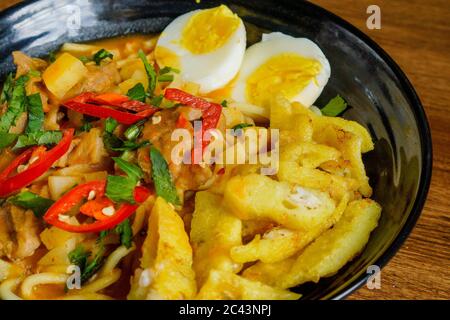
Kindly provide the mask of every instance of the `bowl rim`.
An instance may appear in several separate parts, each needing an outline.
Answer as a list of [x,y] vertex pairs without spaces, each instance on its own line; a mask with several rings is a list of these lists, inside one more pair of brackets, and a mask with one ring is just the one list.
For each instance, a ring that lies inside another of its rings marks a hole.
[[[413,205],[403,226],[389,246],[374,262],[381,270],[391,260],[409,236],[417,222],[420,216],[426,201],[430,186],[432,174],[433,155],[432,138],[429,123],[425,111],[418,95],[410,81],[400,67],[384,49],[362,31],[344,19],[322,7],[308,1],[304,1],[300,4],[294,2],[280,1],[283,6],[290,6],[297,11],[304,5],[312,7],[317,11],[319,15],[325,17],[332,22],[340,26],[351,33],[365,44],[383,60],[392,71],[398,81],[402,90],[407,98],[417,126],[421,144],[422,165],[417,194]],[[371,275],[364,273],[344,286],[336,289],[320,299],[326,299],[339,300],[343,299],[364,285]],[[5,18],[18,10],[42,0],[31,0],[18,3],[0,12],[0,20]],[[271,4],[273,0],[263,0]]]
[[[433,158],[431,133],[429,123],[425,111],[418,95],[413,86],[404,72],[388,53],[379,45],[367,35],[355,26],[330,11],[310,2],[305,2],[331,21],[342,27],[354,35],[378,55],[387,65],[393,72],[399,83],[402,90],[407,98],[417,126],[421,144],[422,165],[417,194],[412,207],[404,224],[390,245],[374,262],[381,270],[390,261],[401,247],[412,231],[417,221],[420,216],[426,201],[431,182]],[[324,298],[339,300],[343,299],[364,285],[370,276],[369,274],[362,274],[356,279],[352,281],[342,289],[337,289],[333,292]]]

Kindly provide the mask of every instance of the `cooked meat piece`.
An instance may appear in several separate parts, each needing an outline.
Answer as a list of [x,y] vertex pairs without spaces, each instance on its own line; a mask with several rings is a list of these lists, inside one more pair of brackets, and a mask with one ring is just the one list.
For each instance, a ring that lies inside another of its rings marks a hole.
[[73,150],[68,156],[68,165],[81,164],[95,164],[103,162],[108,155],[108,154],[104,146],[100,128],[93,128],[88,132],[80,134],[80,141]]
[[[173,148],[180,142],[171,140],[172,133],[176,127],[176,123],[179,116],[179,109],[168,109],[157,113],[154,116],[158,121],[149,120],[145,125],[142,134],[142,139],[150,141],[154,147],[160,151],[168,163],[174,181],[177,188],[183,190],[199,190],[213,175],[212,169],[208,166],[202,167],[198,165],[188,164],[176,164],[170,161]],[[138,151],[138,161],[143,170],[149,174],[151,171],[151,167],[148,148],[143,148]],[[190,127],[191,135],[194,130]]]
[[34,254],[35,250],[40,246],[41,242],[39,236],[42,226],[31,210],[25,210],[10,204],[7,204],[0,208],[0,257],[5,256],[12,260],[21,259],[28,257]]
[[15,66],[16,65],[17,66],[16,77],[17,78],[28,73],[31,70],[35,70],[40,71],[46,68],[47,66],[47,62],[41,59],[36,58],[32,58],[25,54],[19,51],[14,51],[12,54]]
[[66,94],[65,98],[70,98],[78,95],[85,92],[103,93],[106,92],[111,91],[114,86],[121,82],[121,78],[115,62],[109,63],[101,66],[91,65],[87,65],[88,72],[84,80],[79,83],[74,87]]

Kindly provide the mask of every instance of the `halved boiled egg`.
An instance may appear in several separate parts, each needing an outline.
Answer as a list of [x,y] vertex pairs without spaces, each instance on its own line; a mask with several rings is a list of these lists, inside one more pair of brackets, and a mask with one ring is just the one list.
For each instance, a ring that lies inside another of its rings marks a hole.
[[161,68],[167,66],[179,69],[182,80],[199,84],[201,95],[223,87],[236,76],[242,63],[246,46],[246,33],[243,21],[225,5],[214,8],[192,11],[181,16],[172,21],[163,31],[157,43],[155,50],[156,61]]
[[278,32],[264,35],[262,41],[253,45],[247,49],[241,69],[231,93],[231,98],[238,102],[243,102],[267,108],[272,97],[277,94],[282,94],[291,102],[296,101],[307,107],[311,106],[321,93],[330,76],[330,65],[320,48],[313,42],[305,38],[296,38]]

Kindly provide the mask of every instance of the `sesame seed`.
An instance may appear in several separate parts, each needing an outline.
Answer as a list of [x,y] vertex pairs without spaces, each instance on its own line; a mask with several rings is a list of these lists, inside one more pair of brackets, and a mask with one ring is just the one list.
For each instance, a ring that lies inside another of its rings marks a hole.
[[152,124],[157,124],[161,122],[162,118],[162,117],[158,115],[159,116],[153,116],[152,119]]
[[106,207],[102,209],[102,213],[107,216],[111,216],[115,214],[115,210],[113,206],[109,206],[107,207]]
[[59,214],[58,216],[58,220],[62,222],[66,222],[66,223],[70,222],[70,217],[66,215],[62,214]]
[[17,172],[20,173],[24,171],[28,168],[28,165],[19,165],[17,168]]
[[29,160],[29,164],[31,164],[37,161],[38,159],[39,161],[39,157],[37,156],[34,157]]
[[94,199],[96,194],[94,190],[91,190],[88,195],[88,200],[92,200]]

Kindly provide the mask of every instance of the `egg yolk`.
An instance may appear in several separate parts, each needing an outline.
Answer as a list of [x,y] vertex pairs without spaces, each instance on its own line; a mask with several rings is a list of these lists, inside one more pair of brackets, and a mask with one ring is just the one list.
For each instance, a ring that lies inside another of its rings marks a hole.
[[314,59],[304,57],[294,53],[284,53],[272,57],[259,67],[247,78],[246,85],[246,97],[249,102],[255,105],[266,107],[270,102],[271,98],[278,93],[283,94],[288,99],[292,99],[302,91],[319,73],[322,67],[321,63]]
[[174,52],[169,49],[165,47],[159,46],[158,45],[155,49],[155,58],[159,66],[162,67],[167,66],[179,69],[181,68],[180,62],[178,57]]
[[181,45],[193,54],[203,54],[211,52],[223,46],[229,38],[236,30],[240,24],[240,18],[235,14],[225,5],[220,6],[215,8],[203,10],[191,17],[182,32]]

